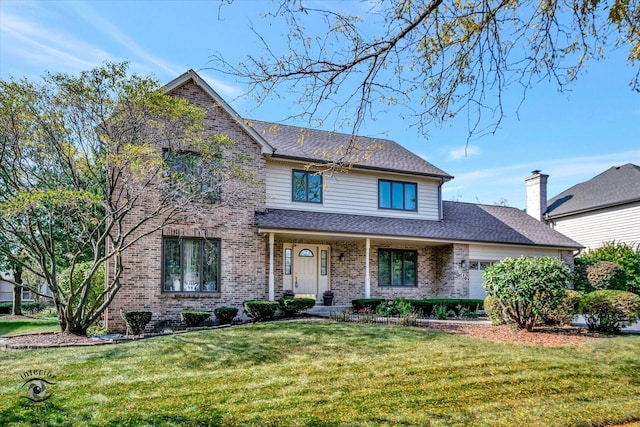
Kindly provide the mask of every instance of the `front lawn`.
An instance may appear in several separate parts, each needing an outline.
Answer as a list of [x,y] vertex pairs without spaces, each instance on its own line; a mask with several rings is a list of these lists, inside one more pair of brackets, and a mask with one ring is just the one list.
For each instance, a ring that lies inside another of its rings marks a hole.
[[5,316],[0,316],[0,337],[5,336],[11,336],[23,334],[31,334],[51,332],[60,331],[60,327],[57,318],[20,318],[6,319]]
[[[312,321],[304,322],[272,322],[194,332],[115,345],[0,352],[0,424],[96,425],[347,426],[470,426],[592,426],[640,419],[640,336],[615,337],[557,349],[490,342],[471,337],[439,333],[424,329]],[[47,392],[52,392],[50,400],[37,403],[27,400],[21,376],[27,370],[43,370],[55,376]]]

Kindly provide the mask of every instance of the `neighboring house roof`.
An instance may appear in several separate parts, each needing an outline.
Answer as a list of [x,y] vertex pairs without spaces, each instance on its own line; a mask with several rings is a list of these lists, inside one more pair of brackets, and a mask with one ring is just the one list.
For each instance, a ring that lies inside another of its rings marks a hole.
[[629,163],[622,166],[613,167],[589,180],[572,187],[549,200],[545,218],[549,219],[562,216],[611,207],[636,201],[640,201],[640,166]]
[[358,136],[347,134],[251,120],[249,124],[276,150],[272,157],[299,160],[310,162],[324,162],[338,159],[343,155],[351,140],[355,138],[355,153],[345,156],[345,162],[352,162],[355,167],[443,178],[450,181],[453,177],[392,140]]
[[246,120],[241,117],[223,98],[219,96],[215,90],[208,85],[206,81],[199,76],[195,71],[190,69],[164,86],[163,90],[168,93],[182,86],[191,81],[198,86],[209,96],[245,131],[260,145],[263,154],[272,154],[274,149],[267,141],[250,126],[248,125]]
[[271,229],[308,231],[347,234],[421,238],[445,242],[454,241],[540,246],[573,249],[582,248],[580,244],[554,230],[520,210],[515,208],[443,201],[444,219],[440,221],[390,218],[384,217],[271,209],[266,212],[257,214],[257,221],[260,229]]

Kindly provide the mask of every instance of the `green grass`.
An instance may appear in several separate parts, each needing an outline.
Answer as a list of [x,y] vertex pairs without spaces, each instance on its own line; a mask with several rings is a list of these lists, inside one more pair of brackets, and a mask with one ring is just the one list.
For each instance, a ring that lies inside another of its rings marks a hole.
[[[470,337],[439,333],[421,329],[324,322],[274,322],[195,332],[116,345],[5,352],[0,353],[0,425],[48,424],[53,425],[334,426],[592,426],[640,419],[640,336],[615,337],[563,348],[547,348],[488,342]],[[34,403],[24,398],[26,393],[21,376],[28,369],[43,369],[57,376],[49,388],[53,396],[45,402]]]
[[0,315],[0,337],[5,336],[10,336],[24,334],[28,334],[49,332],[60,331],[59,323],[56,318],[45,318],[23,319],[14,319],[16,320],[5,319]]

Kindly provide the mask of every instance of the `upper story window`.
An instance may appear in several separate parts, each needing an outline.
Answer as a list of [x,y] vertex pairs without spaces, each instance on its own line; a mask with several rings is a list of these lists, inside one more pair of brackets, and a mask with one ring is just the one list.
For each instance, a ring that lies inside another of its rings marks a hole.
[[215,161],[209,160],[206,164],[204,159],[198,153],[186,151],[177,151],[165,150],[163,154],[166,163],[170,170],[169,175],[170,184],[171,188],[182,196],[199,195],[203,198],[212,201],[220,201],[219,175],[218,170],[219,166]]
[[163,243],[163,292],[220,292],[220,240],[214,240],[180,238],[164,238]]
[[322,203],[322,175],[316,172],[299,170],[293,170],[292,177],[292,200],[295,201],[317,203]]
[[379,201],[378,206],[382,209],[388,209],[414,211],[417,211],[417,184],[413,183],[387,180],[378,180],[378,196]]

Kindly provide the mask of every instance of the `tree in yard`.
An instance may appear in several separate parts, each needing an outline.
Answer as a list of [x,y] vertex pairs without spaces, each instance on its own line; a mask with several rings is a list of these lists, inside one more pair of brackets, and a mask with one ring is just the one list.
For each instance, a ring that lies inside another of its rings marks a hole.
[[544,310],[548,311],[553,310],[564,301],[568,284],[571,278],[571,273],[569,269],[560,259],[552,257],[523,257],[519,258],[506,258],[483,271],[484,285],[488,295],[497,298],[503,314],[507,317],[505,320],[516,325],[520,329],[532,330]]
[[[321,122],[334,119],[336,127],[350,126],[355,136],[360,125],[384,110],[403,106],[402,117],[409,116],[425,135],[432,124],[439,124],[461,113],[468,115],[469,134],[496,130],[505,113],[504,92],[513,85],[520,90],[523,102],[528,89],[539,81],[549,80],[563,91],[578,78],[580,72],[590,60],[603,58],[607,50],[619,47],[628,52],[628,60],[635,65],[640,58],[640,3],[636,1],[575,0],[567,2],[542,1],[530,2],[435,0],[378,0],[318,7],[315,2],[281,0],[265,17],[271,21],[284,25],[287,43],[279,46],[283,33],[262,33],[253,29],[263,48],[262,56],[247,56],[238,65],[230,63],[219,53],[211,57],[212,68],[247,80],[258,100],[264,101],[268,95],[297,95],[300,117]],[[629,84],[634,90],[640,91],[639,69]]]
[[[49,74],[40,82],[7,80],[0,84],[0,234],[24,256],[18,257],[4,245],[0,246],[0,255],[49,285],[63,332],[82,335],[97,321],[122,286],[123,258],[129,248],[143,237],[186,218],[196,218],[205,210],[221,206],[220,189],[224,186],[242,185],[252,179],[243,163],[248,159],[227,153],[233,142],[224,136],[207,133],[205,126],[205,112],[181,99],[164,94],[154,79],[128,74],[127,64],[107,64],[76,76]],[[96,279],[102,275],[107,261],[111,270],[102,287],[96,288]],[[234,203],[233,198],[225,198],[224,204]]]
[[10,247],[9,243],[0,232],[0,246],[4,246],[4,251],[0,250],[0,272],[5,272],[10,273],[10,277],[7,278],[13,286],[12,315],[22,315],[22,288],[23,284],[22,275],[22,269],[21,265],[2,255],[3,252],[9,252],[18,257],[18,253]]

